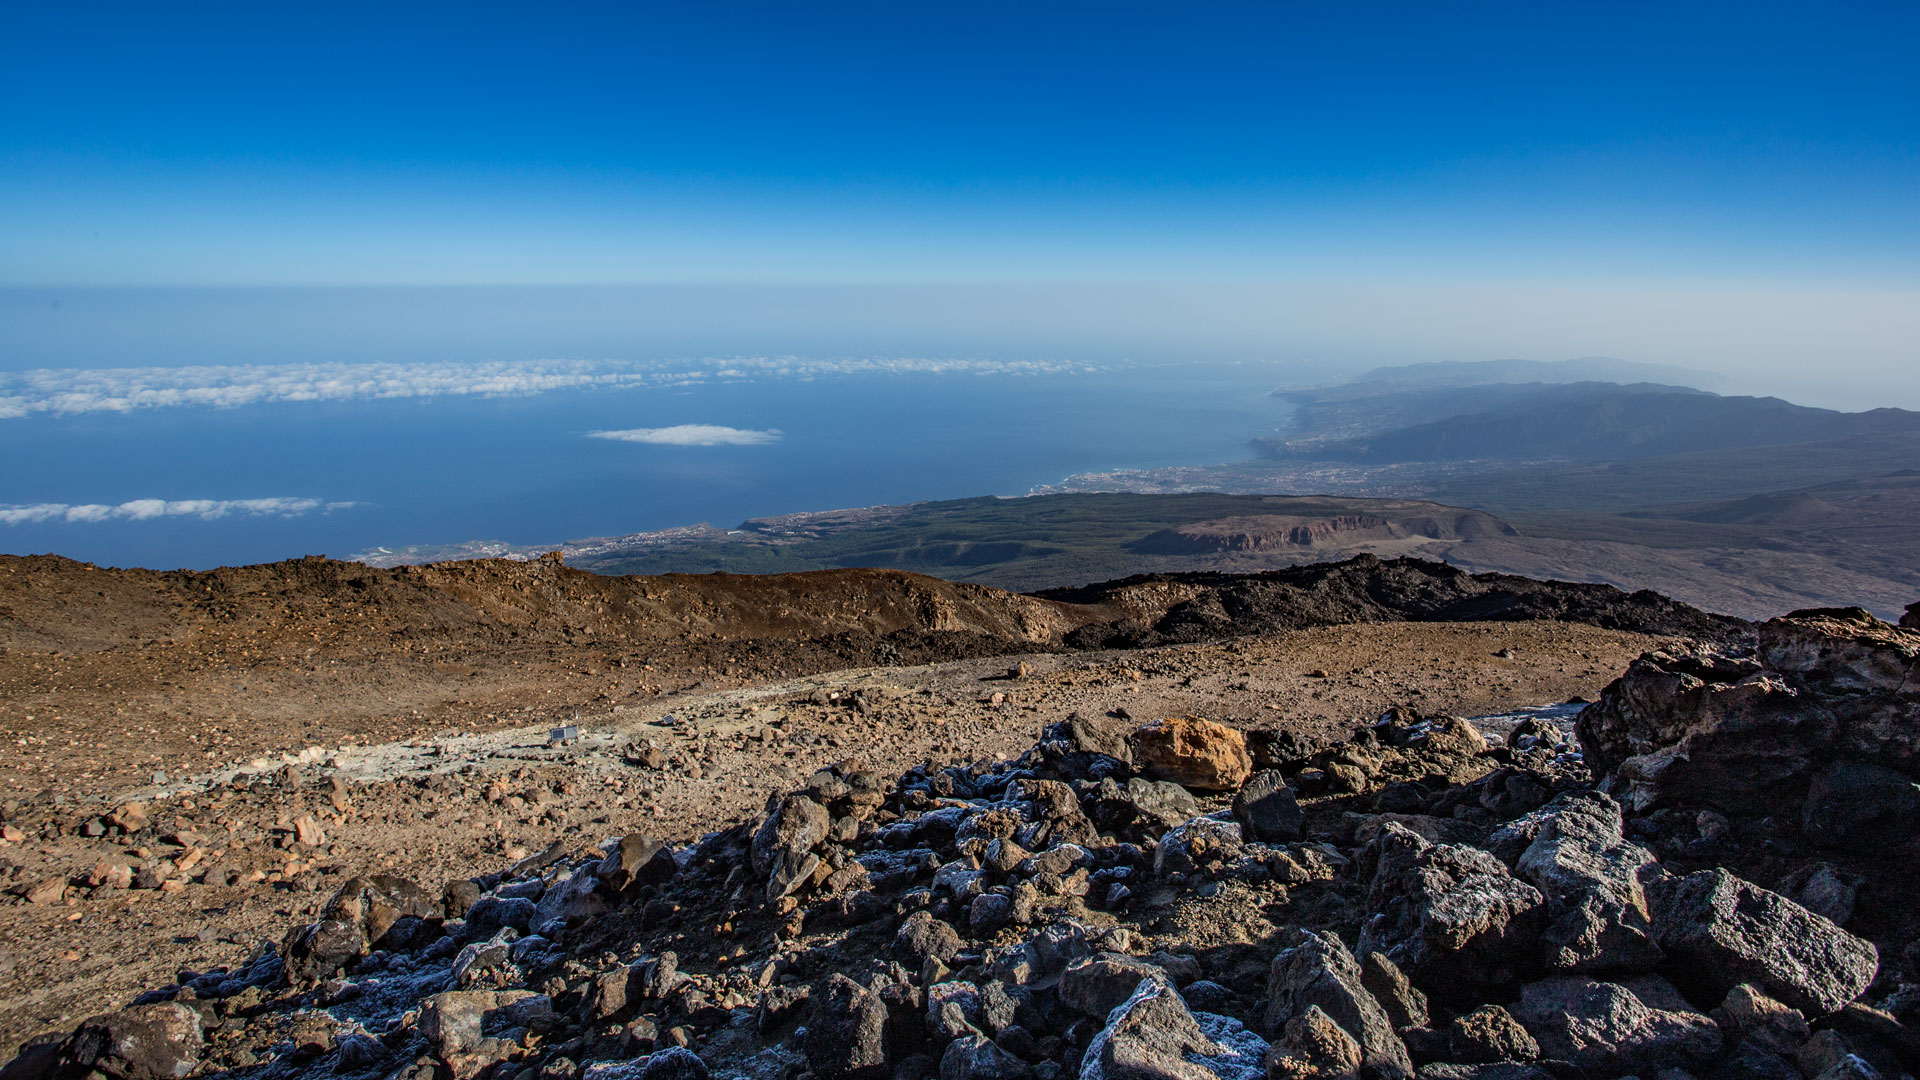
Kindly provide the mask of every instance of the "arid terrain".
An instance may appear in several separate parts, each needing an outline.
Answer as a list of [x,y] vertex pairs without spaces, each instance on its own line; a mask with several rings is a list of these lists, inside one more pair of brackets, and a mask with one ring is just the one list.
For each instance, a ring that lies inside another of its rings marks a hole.
[[[1858,604],[1893,618],[1919,589],[1909,528],[1920,493],[1919,455],[1912,440],[1885,453],[1834,447],[1814,454],[1808,478],[1854,477],[1777,491],[1779,470],[1729,456],[1522,468],[1500,463],[1492,477],[1458,476],[1439,501],[1260,494],[1277,490],[1352,490],[1368,495],[1417,493],[1419,485],[1324,477],[1311,466],[1229,466],[1166,470],[1164,481],[1138,476],[1094,477],[1083,490],[1012,499],[980,498],[751,519],[729,529],[702,526],[544,545],[474,543],[361,553],[354,558],[377,568],[464,558],[530,558],[558,550],[570,566],[612,574],[727,572],[774,573],[845,567],[887,567],[1025,592],[1144,573],[1253,572],[1368,555],[1442,560],[1464,568],[1655,591],[1701,608],[1757,620],[1804,607]],[[1700,478],[1732,475],[1745,468],[1749,479],[1717,486]],[[1385,476],[1403,465],[1364,466]]]
[[1920,589],[1920,555],[1911,525],[1920,509],[1920,414],[1892,408],[1845,414],[1769,398],[1729,397],[1664,382],[1698,373],[1589,359],[1557,363],[1493,362],[1385,367],[1340,383],[1275,391],[1295,407],[1282,434],[1255,439],[1256,460],[1085,474],[1034,487],[1025,498],[976,498],[810,512],[585,539],[511,543],[495,540],[367,550],[353,557],[374,566],[492,557],[532,558],[557,549],[571,566],[607,573],[786,572],[843,567],[888,567],[1026,592],[1145,573],[1254,572],[1363,554],[1441,560],[1468,569],[1652,590],[1699,608],[1759,620],[1807,607],[1858,605],[1893,619]]
[[[1338,735],[1395,704],[1468,716],[1593,696],[1635,656],[1677,630],[1730,627],[1647,605],[1654,634],[1545,620],[1388,623],[1348,582],[1323,574],[1288,617],[1198,635],[1165,619],[1195,588],[1150,582],[1058,603],[894,573],[833,572],[786,579],[610,579],[542,563],[468,563],[387,571],[313,560],[196,574],[105,571],[58,559],[5,559],[0,571],[0,696],[7,902],[0,912],[0,1034],[12,1042],[115,1006],[180,971],[235,964],[306,917],[351,875],[388,871],[431,886],[485,872],[556,843],[580,850],[631,830],[684,839],[744,816],[825,765],[852,757],[885,774],[919,761],[968,762],[1017,754],[1046,725],[1074,715],[1120,731],[1138,720],[1195,713],[1244,728]],[[1115,630],[1203,640],[1131,649],[1069,648],[1072,633]],[[1633,607],[1603,590],[1588,617],[1618,622]]]

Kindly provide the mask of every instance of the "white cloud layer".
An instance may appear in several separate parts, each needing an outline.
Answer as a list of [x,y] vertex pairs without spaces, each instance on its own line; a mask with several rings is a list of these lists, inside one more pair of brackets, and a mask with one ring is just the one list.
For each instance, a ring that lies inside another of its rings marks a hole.
[[159,519],[193,517],[209,521],[229,517],[255,517],[266,516],[295,517],[318,511],[325,513],[357,506],[356,502],[294,497],[275,497],[237,500],[190,499],[186,500],[138,499],[116,504],[75,504],[53,503],[0,505],[0,524],[9,525],[53,523],[95,523],[111,521],[151,521]]
[[589,432],[589,437],[624,442],[683,447],[740,446],[763,445],[779,441],[784,433],[778,429],[755,430],[703,424],[684,424],[669,427],[600,431]]
[[904,374],[1049,374],[1088,370],[1084,363],[900,358],[815,360],[793,357],[732,358],[649,363],[559,360],[425,364],[351,363],[30,370],[0,373],[0,419],[183,407],[234,407],[257,404],[461,396],[524,396],[564,390],[669,387],[769,379],[807,379],[837,375]]

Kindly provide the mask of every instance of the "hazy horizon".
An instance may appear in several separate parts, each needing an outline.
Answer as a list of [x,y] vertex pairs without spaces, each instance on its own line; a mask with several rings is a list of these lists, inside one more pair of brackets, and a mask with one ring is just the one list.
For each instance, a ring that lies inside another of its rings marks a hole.
[[[1703,286],[1410,286],[1393,283],[1150,285],[771,285],[74,288],[0,286],[0,371],[238,365],[652,361],[787,356],[817,361],[873,358],[1043,363],[1230,362],[1269,365],[1279,383],[1335,380],[1381,365],[1521,359],[1550,362],[1595,355],[1716,373],[1718,392],[1783,397],[1805,405],[1852,410],[1890,405],[1920,409],[1920,365],[1907,363],[1911,341],[1920,341],[1920,296],[1782,290],[1748,294]],[[1812,341],[1795,330],[1816,326]]]

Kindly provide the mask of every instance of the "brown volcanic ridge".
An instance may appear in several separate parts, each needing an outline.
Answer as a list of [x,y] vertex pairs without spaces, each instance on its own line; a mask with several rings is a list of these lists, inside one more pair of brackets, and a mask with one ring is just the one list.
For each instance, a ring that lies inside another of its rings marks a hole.
[[[1558,620],[1635,633],[1724,639],[1746,625],[1643,591],[1464,572],[1443,563],[1366,557],[1255,574],[1161,574],[1028,595],[889,570],[831,570],[785,575],[603,576],[571,569],[552,557],[533,562],[482,560],[381,569],[316,557],[204,572],[101,568],[54,556],[0,556],[0,734],[16,742],[0,767],[0,783],[9,793],[93,788],[113,777],[136,778],[174,751],[216,759],[220,748],[292,749],[331,733],[358,740],[402,739],[430,725],[476,728],[524,721],[533,707],[605,708],[673,693],[856,667],[918,664],[1015,653],[1170,645],[1354,623]],[[186,724],[228,719],[215,747],[181,742]],[[141,736],[140,754],[84,752],[127,732]]]

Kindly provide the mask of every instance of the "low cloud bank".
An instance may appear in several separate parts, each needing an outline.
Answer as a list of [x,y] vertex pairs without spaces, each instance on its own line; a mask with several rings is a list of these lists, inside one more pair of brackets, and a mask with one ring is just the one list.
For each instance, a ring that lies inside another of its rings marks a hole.
[[644,389],[772,379],[806,379],[838,375],[921,374],[1035,375],[1095,370],[1081,363],[903,358],[816,360],[793,357],[730,358],[646,363],[561,360],[428,364],[352,363],[32,370],[0,373],[0,419],[183,407],[229,408],[257,404],[459,396],[505,397],[584,389]]
[[325,513],[356,506],[352,501],[328,501],[298,496],[233,500],[191,499],[187,500],[139,499],[116,504],[75,504],[53,503],[0,505],[0,524],[15,525],[57,522],[78,523],[96,523],[110,521],[149,521],[170,518],[196,517],[208,521],[229,517],[255,517],[266,516],[295,517],[318,511]]
[[599,431],[588,432],[589,437],[622,442],[684,447],[738,446],[763,445],[779,441],[784,433],[777,429],[754,430],[703,424],[684,424],[670,427]]

